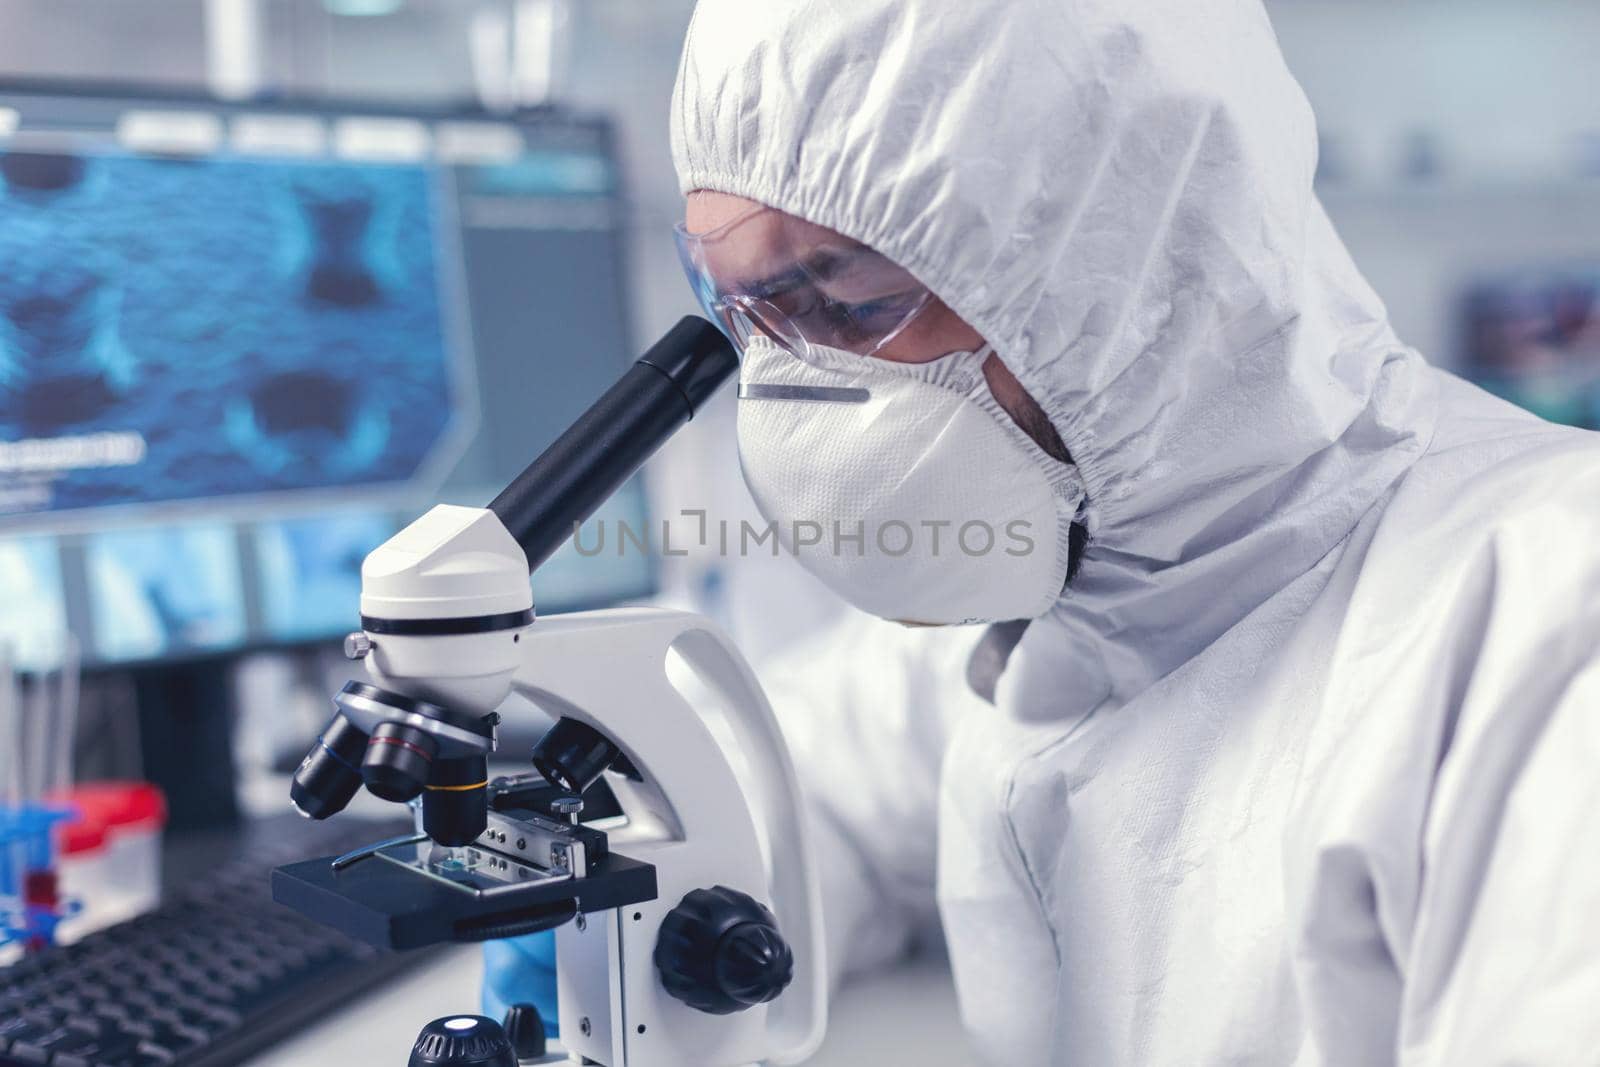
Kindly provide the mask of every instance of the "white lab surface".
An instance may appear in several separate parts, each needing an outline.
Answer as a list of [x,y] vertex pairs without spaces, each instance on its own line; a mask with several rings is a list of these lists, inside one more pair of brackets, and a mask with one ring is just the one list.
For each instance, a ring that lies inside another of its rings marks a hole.
[[965,1024],[992,1063],[1420,1065],[1587,1062],[1599,1046],[1600,828],[1592,817],[1600,743],[1594,646],[1600,587],[1600,449],[1591,435],[1550,427],[1434,369],[1396,337],[1311,191],[1316,148],[1312,117],[1256,0],[993,0],[955,5],[939,0],[704,1],[690,30],[672,120],[681,185],[744,195],[862,240],[909,268],[984,336],[1051,417],[1086,480],[1091,544],[1078,582],[1021,637],[987,704],[962,677],[977,632],[920,633],[859,621],[766,676],[812,788],[824,858],[830,946],[845,969],[886,960],[936,908],[949,939]]

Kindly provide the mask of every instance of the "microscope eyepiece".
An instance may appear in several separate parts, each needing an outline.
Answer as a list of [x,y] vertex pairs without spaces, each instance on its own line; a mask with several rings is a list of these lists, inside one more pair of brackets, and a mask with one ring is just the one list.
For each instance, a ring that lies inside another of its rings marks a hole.
[[717,327],[702,318],[687,316],[671,329],[527,468],[488,505],[524,550],[530,570],[536,570],[572,537],[574,526],[586,520],[655,453],[657,449],[691,418],[722,384],[737,375],[739,361],[736,349]]
[[439,744],[428,733],[403,723],[386,721],[377,726],[370,737],[362,765],[362,776],[369,791],[382,799],[397,802],[407,802],[421,794],[430,778]]
[[291,799],[296,809],[309,818],[320,820],[331,817],[344,809],[362,785],[363,780],[360,765],[368,743],[368,736],[341,714],[336,713],[296,770],[291,783]]
[[547,781],[573,794],[583,794],[622,753],[607,737],[582,722],[563,717],[541,739],[533,749],[532,763]]

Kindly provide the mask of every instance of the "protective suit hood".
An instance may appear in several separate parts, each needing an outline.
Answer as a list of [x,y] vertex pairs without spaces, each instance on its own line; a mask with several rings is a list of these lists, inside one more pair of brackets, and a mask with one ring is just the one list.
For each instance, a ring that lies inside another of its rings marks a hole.
[[1080,467],[1088,489],[1087,523],[1093,540],[1080,576],[1045,621],[1030,628],[1001,687],[1001,703],[1057,716],[1137,693],[1200,651],[1331,551],[1427,447],[1435,415],[1431,380],[1391,331],[1382,304],[1358,274],[1311,190],[1317,152],[1313,119],[1257,0],[992,0],[955,4],[942,0],[701,0],[688,35],[672,111],[672,144],[682,190],[710,189],[755,199],[868,244],[907,267],[985,338],[1049,416]]

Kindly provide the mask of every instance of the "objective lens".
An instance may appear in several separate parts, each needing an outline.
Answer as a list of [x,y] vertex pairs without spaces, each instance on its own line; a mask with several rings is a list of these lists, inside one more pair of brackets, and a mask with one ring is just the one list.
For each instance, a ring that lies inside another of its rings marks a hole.
[[407,802],[420,794],[430,777],[438,745],[426,732],[404,724],[390,721],[382,723],[374,730],[368,743],[362,767],[362,776],[369,791],[380,798],[396,802]]
[[532,758],[535,767],[550,782],[574,794],[582,794],[620,756],[620,750],[599,732],[577,720],[562,717],[544,736],[534,748]]
[[362,784],[363,779],[359,767],[369,738],[340,713],[335,715],[294,773],[291,786],[291,801],[301,813],[312,819],[326,819],[344,809]]
[[487,761],[485,757],[468,757],[459,759],[437,760],[433,766],[433,773],[423,794],[423,830],[434,842],[453,847],[469,844],[480,836],[487,827]]

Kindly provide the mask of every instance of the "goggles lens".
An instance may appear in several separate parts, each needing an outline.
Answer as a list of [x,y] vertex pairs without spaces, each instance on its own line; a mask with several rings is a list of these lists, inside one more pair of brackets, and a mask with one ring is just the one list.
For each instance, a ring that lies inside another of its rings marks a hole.
[[674,228],[680,259],[702,309],[743,350],[758,333],[793,353],[803,356],[811,345],[840,349],[870,357],[901,332],[933,299],[931,292],[911,274],[877,252],[826,229],[763,206],[710,231],[693,235],[680,223]]

